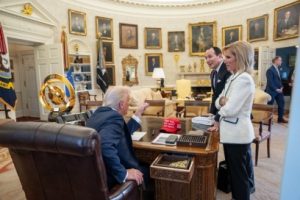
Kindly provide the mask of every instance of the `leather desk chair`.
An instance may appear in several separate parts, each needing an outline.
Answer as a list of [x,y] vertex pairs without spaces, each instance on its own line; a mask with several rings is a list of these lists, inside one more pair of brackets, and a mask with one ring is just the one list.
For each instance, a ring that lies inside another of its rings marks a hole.
[[139,199],[139,193],[137,185],[134,181],[128,181],[109,190],[107,184],[106,170],[101,155],[101,139],[95,130],[90,128],[68,125],[52,123],[34,122],[11,122],[0,125],[0,146],[8,148],[26,196],[26,200],[107,200],[111,199],[116,200],[132,200]]

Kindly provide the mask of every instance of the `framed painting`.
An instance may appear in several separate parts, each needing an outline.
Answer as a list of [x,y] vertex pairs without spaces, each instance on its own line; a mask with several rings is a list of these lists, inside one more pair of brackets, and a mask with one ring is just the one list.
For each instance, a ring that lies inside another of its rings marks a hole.
[[152,76],[152,74],[154,70],[154,68],[160,67],[164,67],[163,66],[162,54],[160,53],[146,53],[145,56],[145,72],[146,76]]
[[119,24],[120,38],[120,48],[134,49],[138,49],[138,26],[133,24],[127,24],[121,23]]
[[283,40],[293,38],[295,38],[299,36],[299,25],[300,1],[297,1],[275,9],[274,12],[274,36],[273,34],[274,41]]
[[115,65],[106,65],[105,68],[106,68],[106,72],[108,76],[108,85],[116,85],[115,74]]
[[203,56],[205,55],[205,51],[213,46],[216,46],[217,42],[216,29],[216,23],[215,21],[213,22],[203,22],[191,24],[189,24],[189,42],[190,52],[189,52],[191,56]]
[[168,32],[168,52],[184,52],[185,50],[185,32],[183,31],[175,31],[173,32]]
[[162,39],[161,28],[148,28],[146,27],[144,31],[144,36],[145,48],[148,49],[161,49],[162,47]]
[[137,84],[138,84],[138,75],[137,71],[138,65],[138,60],[129,54],[128,56],[122,59],[123,78],[123,85],[127,85],[131,86]]
[[69,19],[69,30],[70,34],[79,35],[87,36],[86,17],[86,13],[69,9],[68,11]]
[[114,63],[114,53],[113,42],[111,41],[104,41],[102,42],[103,48],[103,54],[105,59],[105,63],[110,64]]
[[101,33],[101,38],[104,39],[112,40],[113,38],[113,20],[110,18],[108,18],[96,16],[95,21],[96,19],[96,38],[98,38],[100,33]]
[[227,45],[237,41],[241,41],[242,39],[242,25],[235,25],[237,26],[223,27],[222,30],[222,47],[227,46]]
[[268,14],[266,14],[258,17],[247,19],[247,40],[248,42],[263,41],[268,39]]

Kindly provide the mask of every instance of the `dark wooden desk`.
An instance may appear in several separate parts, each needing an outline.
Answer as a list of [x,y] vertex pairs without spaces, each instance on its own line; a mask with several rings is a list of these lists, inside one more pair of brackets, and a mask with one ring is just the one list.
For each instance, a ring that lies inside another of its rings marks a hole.
[[155,184],[156,194],[156,200],[212,200],[216,198],[216,179],[217,161],[217,157],[219,146],[219,137],[218,133],[211,133],[210,139],[206,148],[190,147],[183,147],[160,145],[152,144],[151,142],[153,138],[157,135],[157,131],[148,131],[148,132],[142,139],[142,140],[138,142],[134,141],[133,144],[137,158],[144,162],[151,164],[160,153],[170,152],[182,154],[182,153],[192,155],[195,157],[195,168],[193,176],[191,180],[190,186],[186,187],[182,183],[159,180],[156,180]]

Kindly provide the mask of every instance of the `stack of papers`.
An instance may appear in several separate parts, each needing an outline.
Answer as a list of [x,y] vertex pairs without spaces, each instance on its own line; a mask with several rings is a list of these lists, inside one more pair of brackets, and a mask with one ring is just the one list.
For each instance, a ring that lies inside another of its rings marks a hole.
[[203,117],[199,116],[201,117],[196,117],[192,118],[192,123],[201,124],[210,126],[214,124],[214,116]]
[[133,141],[138,141],[142,138],[143,138],[146,133],[147,132],[139,132],[138,131],[134,132],[131,136]]

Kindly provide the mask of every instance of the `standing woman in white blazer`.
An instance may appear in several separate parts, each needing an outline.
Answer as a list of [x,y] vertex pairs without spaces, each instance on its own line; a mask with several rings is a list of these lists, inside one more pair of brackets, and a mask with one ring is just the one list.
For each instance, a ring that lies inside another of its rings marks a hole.
[[228,79],[224,89],[216,101],[215,104],[219,111],[215,118],[216,120],[214,126],[209,130],[220,130],[220,142],[224,144],[225,158],[230,174],[231,179],[232,197],[235,200],[249,200],[251,190],[254,190],[254,182],[253,167],[251,155],[251,144],[254,138],[254,129],[250,118],[255,90],[255,85],[253,79],[250,74],[254,63],[254,53],[253,49],[249,43],[238,41],[227,46],[223,49],[224,59],[227,69],[233,74]]

